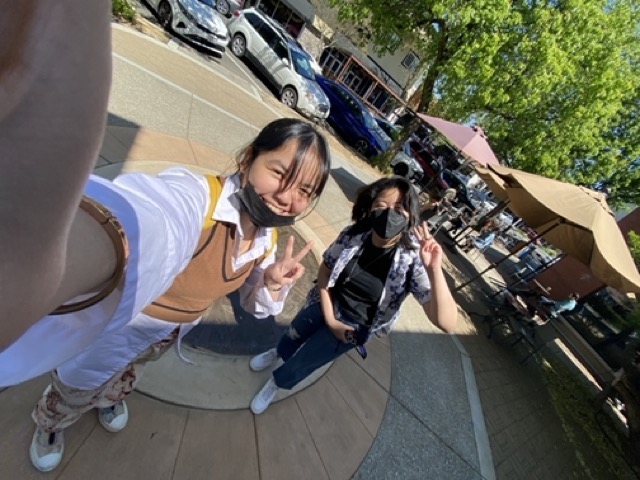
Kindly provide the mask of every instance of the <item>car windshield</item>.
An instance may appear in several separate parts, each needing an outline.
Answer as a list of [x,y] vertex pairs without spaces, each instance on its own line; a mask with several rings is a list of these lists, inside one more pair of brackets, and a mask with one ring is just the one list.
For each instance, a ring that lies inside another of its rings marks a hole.
[[387,135],[387,136],[392,137],[397,133],[399,132],[399,129],[394,125],[381,118],[376,118],[376,120],[379,126]]
[[383,140],[386,144],[390,144],[392,141],[391,137],[383,130],[376,124],[376,130],[378,134]]
[[370,130],[376,131],[376,132],[380,130],[372,114],[365,108],[361,108],[364,122],[365,126]]
[[315,74],[307,57],[302,53],[294,49],[291,49],[291,54],[294,66],[295,71],[303,77],[311,80],[315,80]]

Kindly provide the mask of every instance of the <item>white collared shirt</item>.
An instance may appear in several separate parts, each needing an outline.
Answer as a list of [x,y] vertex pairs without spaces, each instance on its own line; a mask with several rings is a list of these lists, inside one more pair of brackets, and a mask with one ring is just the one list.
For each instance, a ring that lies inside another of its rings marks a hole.
[[[241,204],[236,194],[240,188],[240,174],[235,174],[226,178],[222,191],[213,213],[212,218],[217,221],[234,224],[238,235],[236,235],[232,265],[235,270],[267,253],[271,247],[273,236],[273,228],[258,227],[250,249],[238,256],[239,243],[244,237],[240,221]],[[270,315],[277,315],[282,311],[285,299],[292,286],[286,286],[281,290],[277,301],[274,301],[270,293],[265,286],[263,280],[265,269],[275,262],[275,253],[278,246],[274,246],[273,250],[261,263],[254,268],[244,284],[240,287],[239,291],[242,307],[249,312],[259,318],[264,318]]]
[[[47,316],[35,323],[16,341],[0,353],[0,386],[14,385],[52,370],[80,353],[101,337],[117,331],[131,322],[143,309],[167,290],[178,274],[186,268],[197,246],[210,200],[209,186],[204,176],[194,174],[183,168],[171,168],[155,176],[136,173],[122,175],[112,182],[93,176],[88,181],[86,193],[107,207],[120,221],[128,237],[130,253],[123,288],[115,291],[99,303],[82,311],[63,315]],[[242,307],[259,318],[280,313],[289,288],[283,288],[275,302],[263,283],[263,270],[275,261],[273,253],[256,267],[240,290]],[[239,211],[233,204],[239,183],[236,179],[226,182],[214,213],[222,220],[239,224]],[[234,260],[236,267],[262,255],[268,250],[272,236],[271,229],[259,229],[250,250]],[[232,208],[236,212],[235,222],[232,216]]]

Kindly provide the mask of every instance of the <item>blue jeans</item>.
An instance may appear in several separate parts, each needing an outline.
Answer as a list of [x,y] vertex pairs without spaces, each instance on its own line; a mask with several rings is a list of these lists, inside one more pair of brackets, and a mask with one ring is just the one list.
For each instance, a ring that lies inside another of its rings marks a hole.
[[272,372],[277,387],[285,389],[291,389],[317,369],[334,360],[343,354],[354,348],[353,344],[341,342],[326,325],[319,302],[300,311],[293,320],[287,333],[282,336],[277,347],[278,355],[284,360],[284,364]]

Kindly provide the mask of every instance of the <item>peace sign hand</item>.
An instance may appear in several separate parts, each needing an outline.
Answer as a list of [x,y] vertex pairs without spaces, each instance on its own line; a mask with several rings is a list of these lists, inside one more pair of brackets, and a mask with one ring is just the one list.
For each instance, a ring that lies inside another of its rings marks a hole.
[[442,266],[443,251],[441,247],[430,233],[426,221],[415,227],[414,231],[420,243],[420,256],[425,268],[433,270],[443,267]]
[[289,236],[284,254],[271,265],[265,269],[264,276],[264,283],[267,288],[272,291],[279,291],[283,286],[292,284],[304,274],[305,268],[300,262],[313,246],[313,242],[309,241],[296,255],[293,255],[293,249],[295,242],[294,236]]

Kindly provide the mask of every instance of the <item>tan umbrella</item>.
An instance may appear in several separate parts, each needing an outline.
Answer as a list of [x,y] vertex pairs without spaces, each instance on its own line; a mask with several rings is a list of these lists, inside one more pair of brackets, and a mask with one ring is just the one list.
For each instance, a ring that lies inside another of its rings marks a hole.
[[608,206],[604,195],[586,188],[497,165],[486,167],[478,165],[475,170],[499,199],[509,201],[508,208],[539,233],[551,244],[588,266],[596,277],[606,284],[624,292],[640,292],[640,276],[628,247],[616,222],[615,216]]

